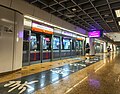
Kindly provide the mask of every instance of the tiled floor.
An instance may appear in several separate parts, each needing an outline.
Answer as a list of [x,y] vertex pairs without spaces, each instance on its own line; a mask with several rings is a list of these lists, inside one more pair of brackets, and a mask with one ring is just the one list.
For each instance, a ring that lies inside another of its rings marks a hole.
[[[71,67],[75,64],[76,67],[75,61],[76,62],[81,60],[74,59],[70,59],[57,61],[50,63],[45,63],[31,66],[23,68],[22,70],[11,74],[0,77],[0,81],[6,83],[1,83],[0,86],[0,94],[18,94],[18,91],[21,91],[27,88],[28,88],[26,93],[23,92],[22,94],[30,94],[32,93],[29,93],[30,90],[35,89],[33,93],[32,94],[120,94],[117,92],[119,92],[118,83],[116,86],[116,84],[114,85],[115,82],[111,80],[115,78],[115,81],[117,81],[119,84],[119,80],[120,76],[118,75],[120,72],[119,65],[120,67],[119,61],[120,59],[118,54],[114,53],[112,53],[110,58],[106,58],[85,68],[81,69],[78,71],[74,72],[68,76],[64,77],[58,76],[63,79],[56,80],[53,72],[52,75],[54,76],[48,77],[45,78],[46,79],[43,79],[39,77],[43,77],[45,72],[45,70],[46,70],[60,66],[64,66],[63,67],[64,68],[68,63],[73,63],[68,65]],[[43,82],[48,80],[44,80],[47,79],[53,79],[56,81],[54,81],[50,84],[46,85],[45,87],[36,89],[37,87],[41,87],[37,85],[44,85],[42,84],[46,82]],[[14,85],[13,83],[13,86],[9,84],[8,84],[10,79],[11,80],[13,79],[17,79],[17,80],[14,81],[22,81],[21,83],[17,82],[17,84],[17,85]],[[17,86],[19,87],[19,84],[21,88],[15,89],[14,89],[14,92],[12,92],[13,90],[11,90]],[[41,82],[40,83],[36,81],[35,77],[42,81]],[[30,88],[31,87],[26,85],[30,85],[33,83],[39,83],[37,84],[32,85],[32,88]],[[38,73],[42,73],[41,72],[43,73],[38,76]],[[23,83],[26,81],[29,81],[25,84]],[[6,91],[8,91],[11,93],[6,93]],[[111,89],[113,89],[112,93],[111,93]],[[31,81],[31,78],[33,82],[28,82]],[[109,89],[110,86],[110,90],[106,90]],[[84,57],[81,58],[84,59]],[[58,72],[61,73],[61,71]],[[102,55],[105,56],[107,55]],[[117,72],[118,74],[115,73]],[[31,77],[30,79],[28,78]],[[42,72],[43,70],[44,72]],[[48,72],[47,70],[46,72]],[[20,78],[18,79],[16,78]],[[104,89],[105,87],[105,91]],[[29,75],[31,76],[28,76]],[[24,78],[21,78],[22,77]],[[21,84],[22,83],[24,84]],[[111,88],[112,87],[114,88]]]
[[[66,64],[73,63],[79,61],[80,61],[85,58],[83,55],[82,57],[78,57],[66,59],[49,62],[46,62],[32,65],[23,67],[21,70],[8,74],[4,75],[0,75],[0,84],[2,82],[9,81],[10,80],[19,78],[25,76],[33,74],[47,70],[53,68],[60,66],[62,66]],[[78,58],[80,59],[77,59]]]
[[[96,70],[97,71],[100,67],[104,65],[103,60],[101,61],[96,63],[90,66],[83,69],[68,76],[64,78],[59,81],[49,85],[44,88],[41,89],[36,91],[37,92],[32,93],[35,94],[66,94],[64,93],[68,94],[67,93],[69,94],[69,91],[74,88],[79,84],[83,82],[83,81],[87,79],[89,72],[92,72]],[[73,92],[73,94],[76,94],[76,92]],[[85,93],[88,94],[90,93]],[[80,94],[82,94],[81,92]]]
[[[97,72],[95,68],[96,67],[88,69],[87,71],[88,75],[87,73],[87,78],[83,80],[83,82],[72,88],[67,94],[120,94],[120,54],[118,55],[114,54],[109,58],[108,58],[103,62],[101,62],[100,68],[97,69]],[[97,62],[96,64],[98,64]]]

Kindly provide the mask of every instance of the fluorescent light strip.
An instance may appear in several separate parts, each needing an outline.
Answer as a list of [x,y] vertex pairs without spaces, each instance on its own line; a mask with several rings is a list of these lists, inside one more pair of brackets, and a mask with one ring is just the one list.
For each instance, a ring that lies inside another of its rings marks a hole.
[[115,10],[116,16],[119,17],[120,17],[120,8],[119,10]]
[[120,27],[120,20],[118,23]]
[[24,17],[32,20],[35,21],[46,24],[47,25],[51,25],[49,26],[55,27],[66,31],[70,31],[69,32],[77,34],[81,36],[87,37],[87,35],[84,35],[73,31],[68,29],[63,28],[59,26],[46,22],[42,20],[37,19],[31,16],[25,15],[24,16]]

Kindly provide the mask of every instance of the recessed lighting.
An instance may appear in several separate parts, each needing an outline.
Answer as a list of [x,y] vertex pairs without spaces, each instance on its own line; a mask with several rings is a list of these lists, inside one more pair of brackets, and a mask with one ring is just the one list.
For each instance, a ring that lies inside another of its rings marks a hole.
[[74,17],[76,16],[73,14],[68,14],[65,16],[71,18]]
[[107,17],[110,15],[107,14],[103,16]]
[[116,16],[119,17],[120,17],[120,8],[119,10],[115,10]]
[[76,8],[72,8],[72,11],[76,11]]
[[109,22],[113,22],[113,20],[106,20],[106,22],[111,23]]

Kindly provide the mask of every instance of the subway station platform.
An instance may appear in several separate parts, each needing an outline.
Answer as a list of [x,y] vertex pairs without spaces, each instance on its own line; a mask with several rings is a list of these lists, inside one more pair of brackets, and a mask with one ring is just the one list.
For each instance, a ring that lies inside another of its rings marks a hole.
[[23,67],[21,70],[11,73],[4,74],[0,75],[0,94],[119,94],[120,90],[119,87],[120,81],[119,83],[120,77],[120,71],[119,66],[120,66],[119,62],[120,58],[119,59],[120,54],[117,52],[115,53],[111,53],[110,57],[108,57],[108,54],[99,54],[95,56],[87,58],[86,60],[86,57],[78,57],[67,59],[50,62],[38,64],[30,65],[32,66]]
[[119,65],[120,57],[120,7],[120,0],[0,0],[0,94],[120,94],[120,63]]

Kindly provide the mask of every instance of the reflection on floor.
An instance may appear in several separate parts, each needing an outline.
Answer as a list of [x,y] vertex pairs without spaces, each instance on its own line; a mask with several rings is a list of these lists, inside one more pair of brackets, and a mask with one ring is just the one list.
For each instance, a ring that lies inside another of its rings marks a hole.
[[5,75],[0,75],[0,83],[3,82],[15,79],[25,76],[26,76],[40,72],[51,69],[52,68],[53,68],[65,65],[66,64],[75,63],[73,62],[78,62],[85,58],[84,56],[80,57],[82,56],[79,57],[71,58],[59,60],[50,62],[46,62],[32,65],[23,67],[20,71],[18,71]]
[[96,71],[93,69],[87,71],[89,71],[88,74],[85,79],[82,80],[82,83],[78,84],[76,84],[76,86],[69,88],[66,92],[66,94],[120,94],[120,52],[119,54],[114,53],[111,57],[107,57],[105,60],[104,64],[100,66],[101,67],[96,70]]
[[20,93],[29,94],[48,85],[55,83],[57,81],[58,81],[63,78],[82,69],[101,60],[104,58],[101,56],[95,56],[95,57],[88,59],[77,62],[70,64],[66,64],[63,66],[62,66],[48,70],[34,74],[28,76],[22,77],[18,79],[16,79],[13,81],[5,82],[0,84],[0,92],[2,92],[2,94],[16,94]]

